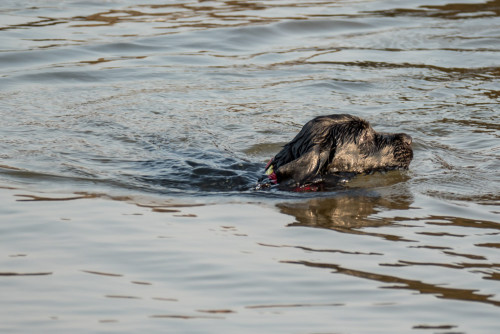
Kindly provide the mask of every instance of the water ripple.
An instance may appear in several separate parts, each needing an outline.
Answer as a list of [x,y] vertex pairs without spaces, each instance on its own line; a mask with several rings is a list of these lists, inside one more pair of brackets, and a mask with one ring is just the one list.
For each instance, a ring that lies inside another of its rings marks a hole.
[[[1,332],[132,332],[139,328],[152,333],[170,329],[177,333],[209,332],[402,333],[413,331],[476,333],[498,333],[499,282],[500,122],[498,110],[500,67],[499,1],[345,1],[160,1],[5,1],[0,11],[0,194],[1,246],[2,314]],[[321,193],[294,193],[275,189],[253,190],[266,162],[314,116],[347,112],[367,119],[378,132],[405,132],[413,137],[414,159],[408,171],[360,175]]]

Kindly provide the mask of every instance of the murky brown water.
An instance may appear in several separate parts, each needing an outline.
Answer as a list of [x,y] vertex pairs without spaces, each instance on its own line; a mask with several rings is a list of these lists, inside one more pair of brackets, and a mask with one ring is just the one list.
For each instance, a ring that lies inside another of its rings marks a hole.
[[[153,1],[139,4],[131,1],[25,1],[4,1],[0,7],[0,239],[0,331],[8,333],[46,332],[57,333],[111,332],[196,333],[496,333],[500,331],[500,57],[500,1],[308,1]],[[338,112],[354,114],[369,120],[377,131],[409,133],[413,138],[414,158],[409,171],[360,176],[348,182],[345,187],[322,193],[295,193],[252,190],[267,161],[313,116]]]

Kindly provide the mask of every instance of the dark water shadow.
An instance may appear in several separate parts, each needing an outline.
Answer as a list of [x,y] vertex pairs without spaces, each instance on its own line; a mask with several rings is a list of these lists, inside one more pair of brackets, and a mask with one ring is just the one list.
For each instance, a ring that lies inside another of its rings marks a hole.
[[184,191],[187,194],[194,193],[203,194],[226,193],[239,192],[249,190],[253,185],[257,183],[259,172],[264,168],[261,164],[237,159],[212,152],[204,152],[196,156],[191,155],[185,159],[167,158],[160,160],[144,161],[139,163],[138,167],[143,173],[133,176],[134,180],[140,183],[145,188],[152,187],[156,190],[164,193]]

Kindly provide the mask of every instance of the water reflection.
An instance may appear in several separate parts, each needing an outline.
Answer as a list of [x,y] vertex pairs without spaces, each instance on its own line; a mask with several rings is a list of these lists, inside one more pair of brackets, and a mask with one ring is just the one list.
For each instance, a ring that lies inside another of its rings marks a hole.
[[[379,15],[388,17],[407,16],[420,16],[449,19],[462,19],[466,17],[483,18],[500,16],[500,1],[493,0],[482,3],[453,3],[442,5],[421,5],[415,8],[392,8],[384,10],[375,10],[369,6],[363,11],[351,11],[340,3],[328,1],[319,1],[303,3],[289,2],[272,3],[274,2],[241,1],[207,2],[203,1],[186,3],[150,4],[130,4],[122,8],[99,11],[90,14],[65,17],[51,17],[48,11],[51,7],[33,7],[33,11],[39,10],[44,14],[41,19],[23,23],[16,23],[0,27],[0,30],[68,24],[73,28],[110,26],[130,22],[141,22],[153,24],[157,28],[172,30],[182,28],[208,29],[221,27],[240,26],[259,23],[264,24],[286,20],[303,20],[309,18],[347,17],[351,18],[368,17]],[[309,10],[299,13],[301,7]],[[137,34],[128,34],[128,36],[137,36]],[[79,7],[74,7],[76,13]],[[101,5],[95,8],[101,9]]]
[[42,276],[51,275],[54,273],[50,272],[27,272],[23,273],[15,272],[0,272],[0,276]]
[[375,11],[370,13],[375,14],[380,14],[388,16],[406,15],[409,16],[421,16],[451,19],[462,19],[466,17],[482,18],[487,17],[495,17],[500,15],[500,0],[492,0],[482,3],[451,3],[443,5],[423,5],[418,7],[422,9],[393,9],[385,11]]
[[283,203],[277,205],[282,213],[294,216],[298,221],[287,226],[300,226],[331,229],[339,232],[355,234],[361,234],[375,236],[394,241],[410,241],[400,236],[382,233],[362,231],[366,227],[374,227],[388,225],[392,224],[392,221],[373,216],[382,211],[393,210],[405,210],[409,208],[412,202],[411,196],[400,198],[397,202],[372,194],[372,196],[364,194],[365,195],[351,195],[328,198],[315,198],[302,203]]
[[[297,222],[288,226],[301,226],[330,229],[342,232],[360,234],[363,227],[372,227],[388,225],[392,221],[375,216],[377,213],[390,210],[408,210],[413,202],[413,197],[407,183],[411,179],[407,173],[395,171],[387,173],[376,173],[372,175],[360,175],[351,180],[345,185],[343,190],[337,192],[328,197],[313,198],[303,202],[281,203],[277,205],[281,212],[295,217]],[[399,238],[395,236],[384,235],[383,237],[393,240]]]
[[376,219],[367,219],[372,215],[380,211],[379,207],[385,205],[386,206],[390,205],[389,201],[379,197],[371,197],[370,196],[341,196],[330,198],[321,198],[311,199],[303,203],[289,203],[277,204],[282,213],[292,215],[297,219],[297,223],[292,224],[292,226],[303,226],[325,228],[339,230],[346,230],[370,226],[375,226],[386,223]]
[[496,306],[500,306],[500,301],[490,299],[495,295],[478,294],[476,289],[460,289],[444,287],[440,285],[431,284],[416,280],[406,279],[394,276],[374,273],[351,269],[336,264],[322,263],[318,263],[303,261],[294,262],[290,261],[286,261],[286,263],[298,264],[310,267],[330,269],[333,269],[335,273],[339,273],[351,276],[377,281],[383,283],[388,283],[391,285],[384,285],[383,288],[396,289],[403,289],[414,290],[422,294],[433,294],[439,298],[478,302],[490,304]]

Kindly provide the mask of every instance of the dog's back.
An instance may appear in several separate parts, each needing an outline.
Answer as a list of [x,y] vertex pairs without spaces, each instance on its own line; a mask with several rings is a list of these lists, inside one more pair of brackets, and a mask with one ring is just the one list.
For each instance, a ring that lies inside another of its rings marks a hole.
[[357,124],[360,129],[369,126],[367,122],[358,117],[347,114],[332,114],[334,115],[319,116],[309,121],[304,125],[299,133],[288,143],[282,149],[273,159],[273,164],[275,170],[307,153],[314,145],[329,146],[327,142],[335,139],[337,132],[360,132],[353,128],[353,124]]

